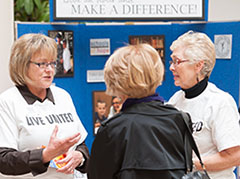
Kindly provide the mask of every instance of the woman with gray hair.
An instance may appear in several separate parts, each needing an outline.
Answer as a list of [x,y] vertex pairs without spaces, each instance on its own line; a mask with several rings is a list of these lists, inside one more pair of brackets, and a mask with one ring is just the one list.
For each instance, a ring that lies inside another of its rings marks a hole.
[[75,169],[86,173],[89,156],[88,150],[84,142],[87,135],[87,133],[80,120],[76,112],[74,105],[70,96],[66,91],[58,87],[51,85],[54,77],[56,64],[57,50],[57,44],[53,39],[42,34],[25,34],[15,41],[12,48],[9,66],[11,78],[15,85],[1,94],[0,95],[0,171],[0,179],[27,178],[29,179],[35,176],[40,179],[73,179],[73,173]]
[[[178,110],[171,106],[167,106],[163,104],[163,99],[155,92],[157,87],[162,83],[164,71],[164,67],[162,62],[158,53],[154,48],[147,44],[142,44],[138,45],[131,45],[119,48],[113,53],[105,64],[104,73],[104,77],[107,88],[106,93],[113,96],[121,97],[123,104],[120,112],[109,119],[104,121],[101,125],[92,146],[89,175],[89,179],[111,179],[115,178],[122,179],[148,179],[146,178],[157,179],[161,178],[168,179],[177,179],[184,175],[186,171],[184,145],[184,135],[187,129],[181,114]],[[191,160],[191,153],[189,153],[189,157]]]
[[[189,113],[191,116],[193,124],[193,135],[198,146],[199,150],[207,171],[212,179],[234,179],[235,177],[233,171],[235,166],[240,165],[240,139],[239,116],[237,106],[232,96],[216,87],[214,84],[208,81],[215,64],[215,49],[214,45],[208,36],[203,33],[190,31],[180,36],[170,47],[172,51],[170,65],[171,63],[170,70],[172,71],[174,78],[174,84],[181,87],[181,90],[177,92],[170,98],[169,103],[173,105],[179,109]],[[193,161],[196,169],[201,170],[201,166],[197,158],[193,157]]]

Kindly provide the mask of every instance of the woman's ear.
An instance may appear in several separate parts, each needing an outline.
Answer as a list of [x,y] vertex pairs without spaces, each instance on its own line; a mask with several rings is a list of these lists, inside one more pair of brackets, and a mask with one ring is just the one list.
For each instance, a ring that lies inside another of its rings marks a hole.
[[204,66],[204,60],[201,60],[197,62],[195,66],[195,68],[198,74],[200,71],[201,71]]

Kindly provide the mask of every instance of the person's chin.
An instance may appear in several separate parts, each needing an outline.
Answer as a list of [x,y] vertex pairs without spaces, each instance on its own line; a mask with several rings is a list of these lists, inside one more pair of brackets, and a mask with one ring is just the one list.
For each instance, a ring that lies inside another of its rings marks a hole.
[[179,82],[175,80],[174,83],[175,86],[180,86],[180,83]]
[[48,88],[52,85],[52,81],[46,81],[48,82],[44,82],[43,86],[46,88]]

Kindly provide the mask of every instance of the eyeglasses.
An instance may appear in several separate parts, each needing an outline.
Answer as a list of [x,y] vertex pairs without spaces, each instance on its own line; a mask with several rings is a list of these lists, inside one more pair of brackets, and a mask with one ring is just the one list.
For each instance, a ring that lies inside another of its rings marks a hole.
[[41,63],[30,61],[30,63],[32,63],[38,66],[39,68],[44,69],[48,67],[49,66],[51,66],[51,68],[55,68],[56,66],[56,61],[50,62],[46,63],[48,62],[39,62]]
[[114,102],[111,104],[120,104],[120,102]]
[[184,62],[188,62],[190,60],[182,60],[177,58],[175,59],[174,59],[170,61],[169,60],[170,65],[174,64],[172,65],[178,65]]

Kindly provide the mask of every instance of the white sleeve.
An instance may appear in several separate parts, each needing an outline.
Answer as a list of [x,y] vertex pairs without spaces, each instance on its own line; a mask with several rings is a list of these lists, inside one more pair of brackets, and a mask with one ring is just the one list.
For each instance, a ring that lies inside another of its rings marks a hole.
[[11,148],[18,149],[18,143],[17,145],[18,137],[18,129],[15,118],[13,114],[13,110],[9,104],[6,101],[2,99],[0,99],[0,142],[0,147],[6,147]]
[[214,110],[213,116],[212,117],[212,121],[213,125],[212,132],[214,142],[217,146],[218,150],[221,151],[225,149],[233,147],[238,146],[240,145],[240,132],[239,119],[239,115],[235,101],[231,98],[228,98],[227,100],[223,102],[221,106]]

